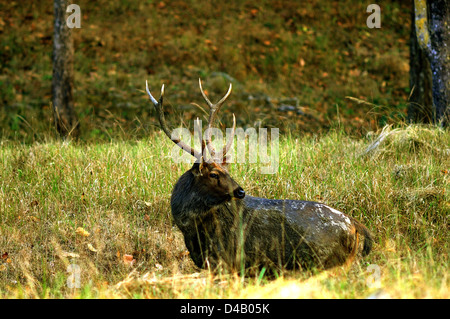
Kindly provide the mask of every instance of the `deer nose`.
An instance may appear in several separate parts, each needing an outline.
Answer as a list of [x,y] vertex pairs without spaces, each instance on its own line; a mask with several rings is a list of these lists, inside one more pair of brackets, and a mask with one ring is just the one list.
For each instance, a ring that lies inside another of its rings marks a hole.
[[238,188],[234,191],[234,197],[241,199],[245,197],[245,191],[240,187]]

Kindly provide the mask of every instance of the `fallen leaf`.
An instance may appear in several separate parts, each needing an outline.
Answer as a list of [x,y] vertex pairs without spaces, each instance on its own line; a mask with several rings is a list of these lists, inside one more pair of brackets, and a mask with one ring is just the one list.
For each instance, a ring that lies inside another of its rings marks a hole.
[[97,252],[97,248],[96,250],[92,245],[93,244],[88,243],[87,246],[89,250],[93,252]]
[[1,259],[7,259],[8,257],[8,252],[4,252],[6,253],[2,254]]
[[304,67],[305,65],[305,60],[302,58],[300,58],[299,62],[301,67]]
[[125,264],[129,266],[133,266],[136,262],[136,260],[132,257],[134,256],[130,255],[124,254],[123,256],[123,260],[124,264]]
[[62,257],[66,257],[79,258],[80,256],[79,254],[68,252],[64,252],[64,251],[61,253]]
[[90,233],[85,230],[84,228],[80,227],[78,227],[75,232],[77,232],[75,233],[84,237],[86,237],[90,236]]

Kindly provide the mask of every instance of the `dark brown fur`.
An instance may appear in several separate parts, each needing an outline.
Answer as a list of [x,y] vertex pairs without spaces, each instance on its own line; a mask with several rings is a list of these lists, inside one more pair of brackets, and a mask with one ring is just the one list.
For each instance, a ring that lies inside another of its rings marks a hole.
[[269,268],[274,269],[307,269],[312,268],[325,269],[346,263],[357,254],[359,235],[364,237],[363,255],[367,255],[371,250],[372,240],[366,227],[355,220],[323,204],[308,201],[288,200],[276,200],[247,196],[243,198],[243,190],[230,176],[224,167],[216,163],[195,164],[191,169],[181,176],[174,188],[171,200],[172,213],[176,224],[183,233],[186,245],[195,264],[199,267],[209,267],[214,269],[220,265],[232,270]]

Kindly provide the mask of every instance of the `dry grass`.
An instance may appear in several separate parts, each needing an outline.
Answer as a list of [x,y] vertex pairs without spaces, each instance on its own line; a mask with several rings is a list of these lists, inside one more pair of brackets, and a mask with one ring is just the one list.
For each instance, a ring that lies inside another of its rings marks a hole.
[[[271,198],[285,198],[321,201],[345,212],[365,223],[375,236],[375,249],[367,258],[347,269],[338,268],[315,275],[308,273],[283,273],[275,280],[261,276],[243,278],[233,274],[216,275],[196,269],[186,251],[181,233],[172,225],[169,202],[171,189],[179,176],[189,168],[190,164],[174,164],[169,156],[172,145],[158,133],[143,141],[103,143],[76,143],[51,141],[26,145],[4,140],[0,150],[0,296],[4,298],[65,298],[69,297],[92,298],[184,298],[311,297],[356,298],[367,297],[376,290],[366,285],[369,264],[377,264],[381,270],[381,288],[393,298],[448,298],[448,267],[449,157],[444,153],[450,142],[450,132],[434,127],[407,126],[395,129],[396,134],[390,134],[372,155],[361,156],[378,135],[356,140],[340,132],[332,132],[319,138],[284,136],[281,140],[280,170],[277,175],[260,175],[258,165],[235,164],[231,174],[249,194]],[[80,265],[81,289],[67,288],[67,267],[71,264]]]

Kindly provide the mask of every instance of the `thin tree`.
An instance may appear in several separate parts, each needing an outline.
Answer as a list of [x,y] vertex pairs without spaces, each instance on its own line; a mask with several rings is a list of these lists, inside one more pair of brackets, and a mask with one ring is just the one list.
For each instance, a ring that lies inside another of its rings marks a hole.
[[52,99],[54,116],[56,129],[61,137],[78,137],[79,133],[79,124],[77,115],[74,109],[73,94],[73,41],[71,31],[66,22],[67,16],[66,10],[67,6],[71,4],[71,1],[65,0],[54,0],[54,29],[53,56]]
[[414,5],[412,15],[412,22],[410,56],[410,86],[412,91],[408,108],[408,117],[410,121],[419,122],[433,122],[445,126],[449,124],[450,113],[449,109],[450,99],[450,91],[449,74],[450,70],[449,53],[449,40],[450,6],[446,0],[414,0]]

